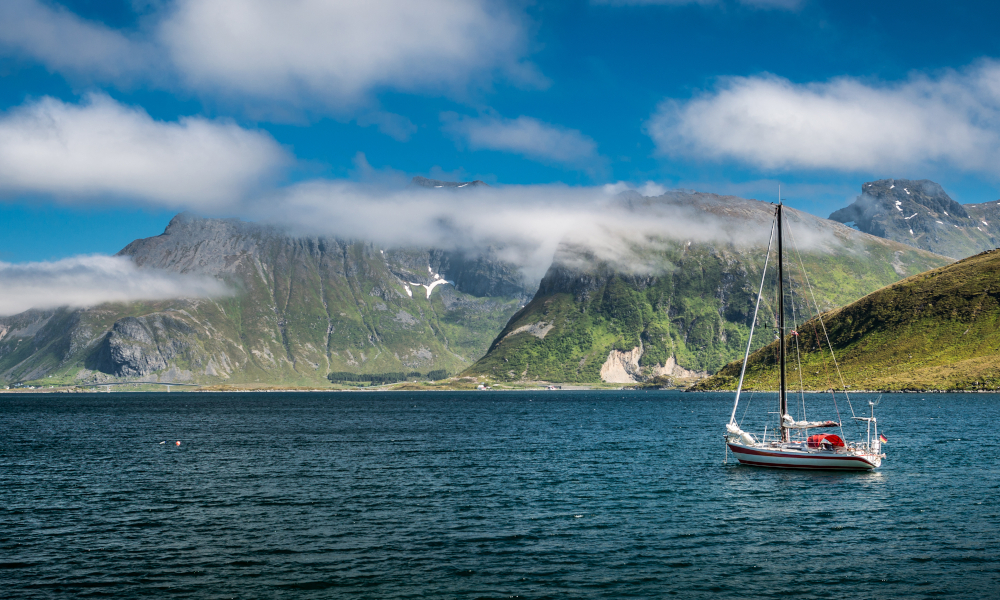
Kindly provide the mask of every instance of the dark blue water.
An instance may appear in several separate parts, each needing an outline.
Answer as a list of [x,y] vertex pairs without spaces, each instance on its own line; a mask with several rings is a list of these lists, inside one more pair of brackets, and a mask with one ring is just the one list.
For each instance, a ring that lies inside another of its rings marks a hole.
[[883,469],[872,473],[784,472],[723,464],[722,426],[729,417],[731,396],[662,392],[453,393],[0,395],[0,593],[4,598],[101,597],[262,598],[620,598],[705,597],[984,598],[1000,596],[1000,484],[997,443],[1000,395],[895,395],[883,400],[879,417],[890,440]]

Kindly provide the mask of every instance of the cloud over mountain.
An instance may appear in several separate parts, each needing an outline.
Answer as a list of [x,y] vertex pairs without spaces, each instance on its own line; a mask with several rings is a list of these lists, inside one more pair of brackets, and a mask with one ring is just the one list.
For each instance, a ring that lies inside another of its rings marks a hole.
[[[666,190],[652,182],[621,197],[626,185],[591,186],[541,185],[440,189],[400,188],[342,180],[317,180],[290,186],[246,205],[243,213],[247,218],[280,226],[293,233],[364,240],[391,247],[431,247],[475,253],[488,247],[501,248],[502,258],[520,267],[529,280],[538,281],[550,264],[559,244],[585,249],[595,259],[609,262],[626,272],[643,272],[647,267],[635,249],[656,244],[655,239],[711,241],[741,245],[766,243],[769,209],[766,204],[717,196],[709,203],[681,192],[677,198],[646,201],[640,194],[662,194]],[[801,248],[839,243],[811,218],[796,236]],[[733,218],[705,209],[709,204],[751,206],[757,216],[764,215],[759,228],[747,227],[746,218]],[[629,203],[636,201],[642,206],[634,211]]]
[[987,60],[961,72],[949,71],[937,77],[915,75],[899,83],[873,83],[846,77],[820,83],[798,84],[776,76],[733,77],[722,80],[718,88],[686,101],[667,101],[661,104],[646,125],[661,154],[736,161],[769,170],[804,169],[829,169],[847,171],[882,172],[940,164],[972,172],[995,174],[1000,158],[1000,63]]

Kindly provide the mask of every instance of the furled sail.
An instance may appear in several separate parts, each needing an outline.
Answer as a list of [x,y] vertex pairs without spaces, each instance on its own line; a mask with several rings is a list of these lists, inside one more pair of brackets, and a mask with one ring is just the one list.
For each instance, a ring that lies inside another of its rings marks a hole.
[[782,426],[787,429],[806,429],[813,428],[836,427],[840,427],[840,423],[833,421],[795,421],[790,415],[786,414],[782,418]]
[[750,434],[741,430],[735,423],[732,422],[727,425],[727,430],[734,442],[737,440],[746,445],[752,445],[756,442]]

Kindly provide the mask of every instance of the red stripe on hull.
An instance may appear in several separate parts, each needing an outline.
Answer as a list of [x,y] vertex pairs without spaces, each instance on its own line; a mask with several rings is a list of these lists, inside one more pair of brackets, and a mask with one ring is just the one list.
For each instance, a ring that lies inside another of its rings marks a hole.
[[729,448],[740,463],[752,466],[793,469],[840,470],[872,470],[878,466],[865,458],[854,456],[807,454],[762,451],[732,444],[728,444]]
[[831,465],[827,466],[819,465],[803,465],[781,464],[758,462],[737,458],[741,465],[745,465],[761,467],[790,469],[813,470],[828,470],[851,471],[870,470],[874,468],[872,465],[862,466],[839,466]]
[[787,458],[803,458],[829,460],[852,460],[856,461],[867,462],[865,459],[859,457],[842,455],[836,456],[810,454],[802,455],[796,454],[761,451],[749,449],[742,447],[734,447],[730,444],[730,449],[735,453],[740,453],[754,455]]

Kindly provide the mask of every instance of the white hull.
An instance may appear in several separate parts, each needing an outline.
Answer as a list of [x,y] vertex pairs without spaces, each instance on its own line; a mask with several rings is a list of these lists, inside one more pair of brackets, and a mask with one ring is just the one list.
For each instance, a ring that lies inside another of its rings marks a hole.
[[882,454],[868,453],[853,449],[841,449],[840,451],[785,448],[761,445],[747,445],[728,442],[728,446],[737,460],[744,465],[776,468],[830,470],[871,470],[880,467]]

